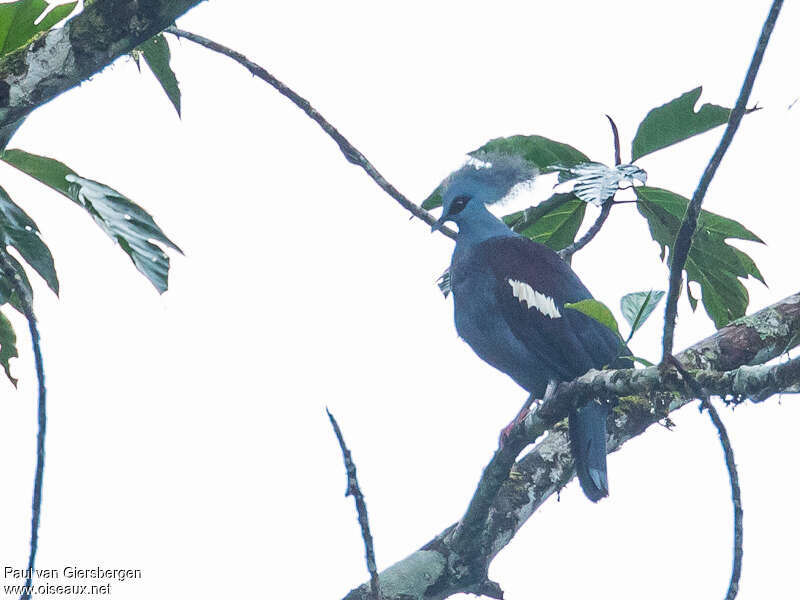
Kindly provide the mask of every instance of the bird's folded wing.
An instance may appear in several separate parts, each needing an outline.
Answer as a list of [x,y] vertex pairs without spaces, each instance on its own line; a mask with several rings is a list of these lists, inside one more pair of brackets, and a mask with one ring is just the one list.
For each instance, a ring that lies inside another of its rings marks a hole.
[[504,318],[513,333],[557,380],[569,380],[581,375],[592,368],[601,368],[613,362],[620,353],[620,343],[615,333],[600,323],[578,311],[564,307],[564,303],[572,303],[593,297],[569,266],[547,247],[524,238],[491,238],[478,246],[476,259],[488,265],[496,280],[497,303]]

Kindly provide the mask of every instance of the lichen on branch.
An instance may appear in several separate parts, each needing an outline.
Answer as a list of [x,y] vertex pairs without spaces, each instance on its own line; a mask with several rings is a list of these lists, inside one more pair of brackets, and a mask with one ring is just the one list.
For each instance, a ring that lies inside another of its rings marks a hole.
[[86,4],[84,10],[60,27],[39,35],[26,46],[17,50],[0,60],[0,133],[10,128],[33,110],[100,71],[119,57],[167,27],[177,18],[203,0],[97,0]]

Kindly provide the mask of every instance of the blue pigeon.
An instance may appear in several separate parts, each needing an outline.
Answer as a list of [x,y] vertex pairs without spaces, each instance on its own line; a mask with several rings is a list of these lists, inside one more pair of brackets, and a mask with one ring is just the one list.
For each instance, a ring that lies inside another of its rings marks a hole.
[[[434,231],[450,220],[458,225],[458,233],[450,269],[456,330],[481,359],[508,375],[535,398],[542,398],[550,382],[570,381],[591,369],[611,365],[628,367],[627,361],[618,359],[622,345],[612,331],[579,311],[565,308],[564,304],[592,298],[590,293],[567,263],[548,247],[516,234],[485,208],[506,196],[516,184],[532,180],[537,172],[521,158],[497,155],[482,157],[491,165],[467,164],[444,181],[442,187],[443,213],[432,227]],[[593,401],[569,413],[569,435],[578,479],[587,497],[594,502],[608,495],[606,459],[606,424],[609,408],[604,402]]]

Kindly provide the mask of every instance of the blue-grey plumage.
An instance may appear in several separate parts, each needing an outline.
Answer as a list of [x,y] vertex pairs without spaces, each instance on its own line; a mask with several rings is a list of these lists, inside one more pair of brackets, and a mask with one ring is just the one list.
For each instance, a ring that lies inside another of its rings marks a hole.
[[[443,184],[443,212],[433,229],[448,221],[456,222],[458,233],[450,270],[457,332],[483,360],[506,374],[536,397],[541,398],[549,381],[569,381],[593,368],[601,368],[610,364],[624,365],[617,361],[621,346],[615,334],[596,321],[578,311],[566,309],[563,304],[592,298],[589,292],[569,266],[552,250],[515,233],[487,210],[486,205],[499,201],[517,184],[532,179],[536,172],[519,159],[496,156],[486,158],[491,167],[467,165],[449,177]],[[569,414],[570,439],[578,477],[585,494],[594,502],[608,494],[606,467],[606,422],[609,408],[606,404],[593,401]]]

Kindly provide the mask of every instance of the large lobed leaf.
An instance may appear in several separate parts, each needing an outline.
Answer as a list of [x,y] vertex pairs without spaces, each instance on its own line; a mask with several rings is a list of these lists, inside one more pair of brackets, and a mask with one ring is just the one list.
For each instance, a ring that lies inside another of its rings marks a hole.
[[170,65],[171,56],[167,40],[163,34],[157,34],[136,48],[143,57],[180,117],[181,111],[181,94],[176,76]]
[[[736,221],[702,210],[698,220],[698,224],[685,266],[688,280],[697,282],[701,288],[704,307],[718,329],[745,314],[749,300],[748,292],[738,279],[752,276],[764,283],[763,277],[752,259],[742,251],[726,243],[726,239],[733,238],[764,243],[761,239]],[[670,254],[688,204],[688,199],[664,189],[643,186],[635,189],[638,199],[637,206],[640,212],[647,220],[653,239],[661,245],[663,260],[665,248],[670,247]],[[694,308],[697,301],[690,297]]]
[[102,184],[79,176],[62,163],[53,159],[28,153],[21,150],[7,150],[2,155],[2,160],[61,193],[83,207],[95,221],[128,255],[139,271],[143,273],[159,292],[167,291],[168,282],[169,258],[161,246],[182,252],[164,233],[146,211],[115,190]]
[[[494,138],[479,148],[468,153],[471,157],[480,159],[487,154],[498,154],[520,156],[533,165],[542,173],[555,171],[557,166],[564,167],[571,167],[579,163],[590,161],[587,156],[572,146],[537,135],[517,135],[504,138]],[[422,203],[422,207],[428,210],[442,206],[441,185]]]
[[702,87],[698,87],[675,99],[650,111],[640,124],[632,144],[632,160],[634,161],[641,157],[721,125],[727,123],[731,110],[717,105],[705,104],[695,113],[694,108],[702,92]]
[[15,2],[0,4],[0,57],[24,45],[39,33],[48,30],[71,13],[78,3],[74,1],[54,6],[41,21],[37,22],[49,5],[45,0],[19,0]]
[[504,216],[503,220],[512,230],[534,241],[544,244],[556,251],[566,248],[573,242],[585,215],[586,203],[581,200],[571,193],[555,194],[548,199],[535,206]]

